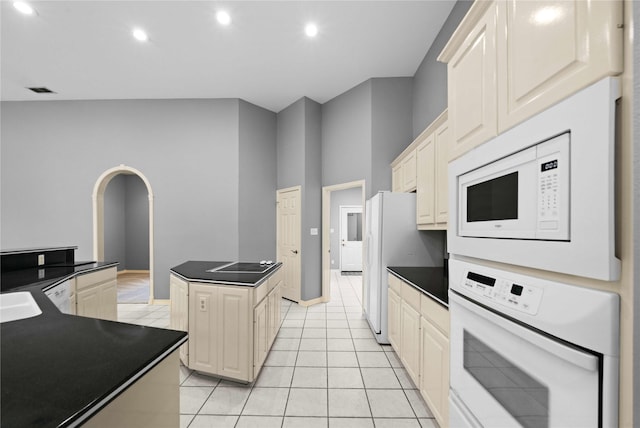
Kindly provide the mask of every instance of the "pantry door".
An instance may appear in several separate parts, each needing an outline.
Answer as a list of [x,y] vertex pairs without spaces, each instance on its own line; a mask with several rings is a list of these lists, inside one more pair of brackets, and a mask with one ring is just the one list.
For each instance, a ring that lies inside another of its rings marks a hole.
[[301,186],[291,187],[293,188],[282,189],[277,191],[277,260],[283,263],[283,274],[282,297],[297,302],[301,300]]

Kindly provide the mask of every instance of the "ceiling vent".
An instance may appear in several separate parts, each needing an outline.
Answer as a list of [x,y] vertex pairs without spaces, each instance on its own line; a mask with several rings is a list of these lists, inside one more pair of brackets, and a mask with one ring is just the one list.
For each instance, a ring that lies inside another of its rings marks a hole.
[[55,93],[55,92],[45,87],[28,87],[27,89],[39,94],[46,93]]

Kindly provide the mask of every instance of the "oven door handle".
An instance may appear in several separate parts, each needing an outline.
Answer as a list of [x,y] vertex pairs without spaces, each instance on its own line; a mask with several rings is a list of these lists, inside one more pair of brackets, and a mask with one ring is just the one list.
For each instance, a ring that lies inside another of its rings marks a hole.
[[550,338],[543,334],[534,332],[530,329],[520,325],[497,314],[492,310],[483,308],[461,296],[454,292],[449,294],[450,304],[450,314],[453,319],[457,310],[467,310],[495,325],[509,331],[539,348],[567,362],[572,365],[580,367],[588,371],[597,371],[599,368],[599,359],[594,355],[578,350],[571,346],[562,344],[555,339]]

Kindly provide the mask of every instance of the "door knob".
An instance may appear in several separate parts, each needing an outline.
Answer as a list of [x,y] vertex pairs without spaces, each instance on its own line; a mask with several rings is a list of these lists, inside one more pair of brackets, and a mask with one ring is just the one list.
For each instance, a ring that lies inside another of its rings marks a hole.
[[296,250],[290,250],[293,252],[291,253],[298,254],[298,251]]

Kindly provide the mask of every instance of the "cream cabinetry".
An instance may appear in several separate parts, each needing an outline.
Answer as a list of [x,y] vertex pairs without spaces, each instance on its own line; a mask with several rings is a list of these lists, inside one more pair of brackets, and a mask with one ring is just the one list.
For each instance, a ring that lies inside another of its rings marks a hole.
[[437,59],[448,64],[448,104],[451,133],[450,160],[455,158],[496,135],[531,117],[570,95],[606,76],[622,73],[622,0],[601,1],[567,0],[543,1],[498,0],[475,2]]
[[81,316],[117,321],[117,275],[116,268],[113,267],[77,276],[75,290],[75,314]]
[[[189,294],[189,283],[172,275],[170,278],[170,328],[177,330],[188,332],[189,304],[188,298]],[[188,365],[188,343],[184,343],[180,348],[179,353],[180,360],[186,365]]]
[[282,274],[279,269],[258,287],[240,286],[186,281],[172,274],[170,278],[171,312],[171,328],[189,332],[188,351],[181,349],[181,359],[186,366],[197,371],[244,382],[252,382],[258,374],[279,331],[281,320],[281,292]]
[[419,229],[446,229],[448,220],[448,178],[447,174],[450,137],[449,133],[448,112],[444,111],[416,140],[420,143],[416,149],[417,157],[417,224]]
[[397,157],[391,165],[392,169],[392,191],[397,192],[412,192],[416,190],[417,178],[416,174],[417,170],[416,157],[416,151],[414,147],[409,150],[405,150],[398,158]]
[[448,401],[449,379],[449,315],[447,309],[402,280],[390,274],[389,279],[388,327],[390,343],[402,362],[410,377],[418,389],[441,426],[448,426],[449,416]]

